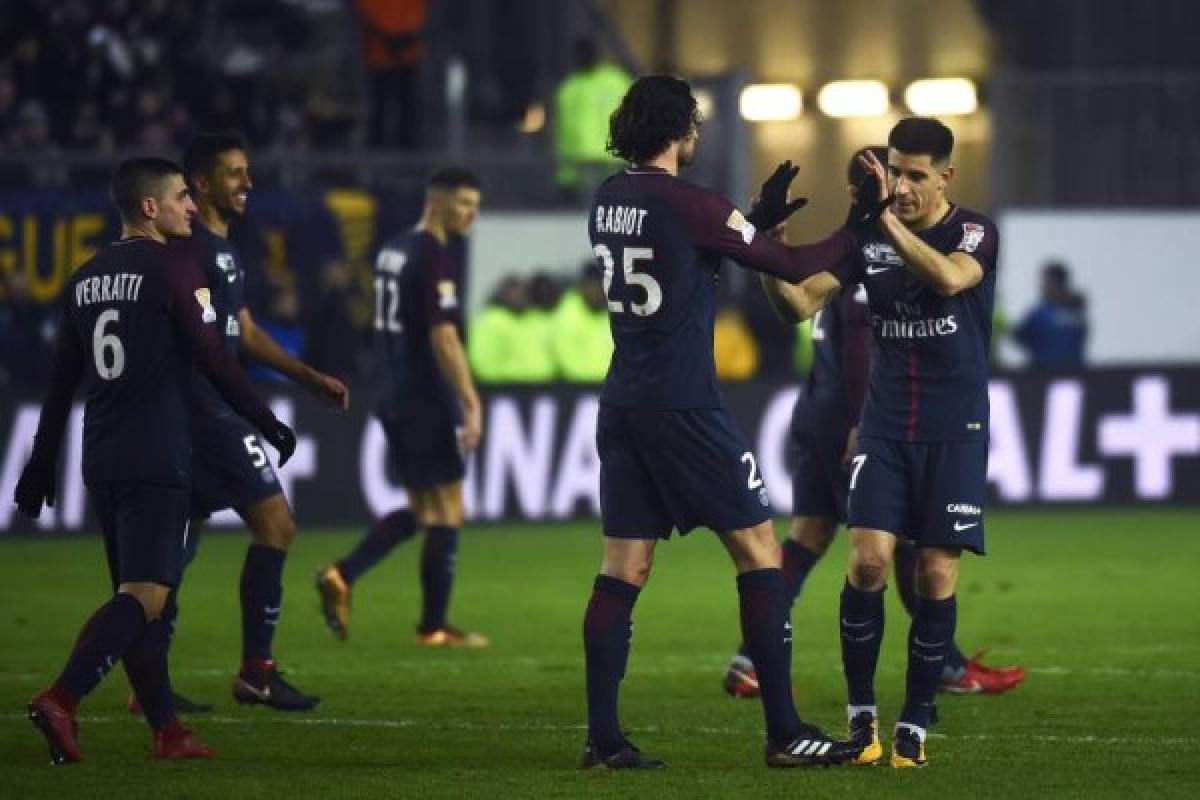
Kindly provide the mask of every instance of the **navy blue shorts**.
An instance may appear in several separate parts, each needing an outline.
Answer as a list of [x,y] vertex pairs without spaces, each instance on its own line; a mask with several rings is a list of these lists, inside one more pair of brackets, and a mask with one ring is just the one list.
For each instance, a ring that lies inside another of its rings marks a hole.
[[466,466],[459,438],[460,418],[454,410],[432,406],[393,409],[379,416],[387,439],[389,461],[394,471],[397,483],[407,489],[426,489],[463,480]]
[[771,518],[768,495],[751,449],[725,409],[673,410],[629,409],[601,403],[597,424],[597,445],[600,462],[600,502],[604,535],[619,538],[644,539],[668,538],[674,528],[685,534],[700,526],[722,533],[751,527]]
[[848,525],[885,531],[913,541],[918,546],[932,546],[965,549],[982,555],[984,551],[984,530],[983,507],[986,494],[988,443],[986,439],[955,442],[904,442],[863,436],[851,468],[848,507]]
[[278,478],[269,459],[267,447],[251,426],[240,418],[216,418],[206,415],[192,415],[193,441],[191,514],[195,520],[228,508],[240,511],[282,491]]
[[102,531],[110,575],[114,589],[122,582],[149,582],[169,586],[178,586],[182,565],[182,557],[189,526],[189,494],[186,488],[144,483],[118,481],[99,483],[89,487],[89,495]]
[[850,431],[843,408],[807,402],[802,394],[797,402],[788,436],[786,454],[790,473],[792,477],[793,516],[823,517],[842,522],[846,519],[846,501],[848,490],[849,473],[843,460]]

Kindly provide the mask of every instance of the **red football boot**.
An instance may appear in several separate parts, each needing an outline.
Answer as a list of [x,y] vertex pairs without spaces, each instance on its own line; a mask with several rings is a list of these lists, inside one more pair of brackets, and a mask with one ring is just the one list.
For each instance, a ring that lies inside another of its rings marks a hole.
[[28,706],[28,717],[47,740],[52,765],[79,762],[81,758],[77,741],[78,727],[74,717],[74,709],[66,698],[62,697],[54,688],[42,691],[33,697]]
[[981,659],[986,651],[980,651],[966,661],[966,666],[961,675],[955,680],[942,680],[939,690],[951,693],[974,693],[999,694],[1011,690],[1022,682],[1026,677],[1025,668],[1018,666],[997,667],[984,664]]
[[152,757],[158,759],[171,760],[205,758],[211,758],[214,754],[213,749],[198,738],[193,732],[186,728],[177,720],[173,720],[167,726],[153,732]]

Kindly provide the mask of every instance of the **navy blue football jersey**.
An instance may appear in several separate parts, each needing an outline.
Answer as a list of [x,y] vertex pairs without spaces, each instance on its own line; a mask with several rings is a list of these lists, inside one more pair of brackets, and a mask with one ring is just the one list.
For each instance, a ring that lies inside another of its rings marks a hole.
[[867,290],[873,335],[870,377],[861,428],[861,435],[901,441],[949,441],[985,438],[988,434],[989,408],[987,389],[991,325],[995,291],[998,238],[995,223],[981,214],[953,204],[939,223],[916,234],[940,254],[967,253],[979,262],[984,276],[977,286],[946,298],[912,274],[884,234],[864,239],[850,282],[863,284]]
[[393,416],[397,407],[419,403],[458,408],[456,394],[438,366],[432,347],[431,334],[434,325],[452,323],[461,337],[465,337],[463,310],[463,271],[461,265],[451,258],[448,248],[429,232],[414,230],[391,239],[381,250],[376,260],[374,285],[375,295],[374,326],[379,349],[382,379],[379,407],[382,416]]
[[865,289],[859,284],[843,290],[830,302],[813,316],[811,323],[811,337],[813,348],[812,367],[805,384],[805,392],[811,398],[820,398],[845,409],[847,421],[856,425],[860,413],[866,386],[866,368],[870,336],[870,320]]
[[[240,332],[239,313],[245,306],[245,276],[236,250],[228,239],[217,235],[196,220],[193,224],[193,234],[189,239],[178,242],[175,246],[192,250],[191,257],[197,261],[203,272],[205,284],[209,289],[213,308],[217,316],[215,328],[230,355],[237,359],[240,347]],[[208,379],[196,372],[193,399],[195,412],[221,418],[231,418],[236,415]]]
[[184,251],[142,237],[126,239],[104,248],[73,275],[64,291],[65,306],[58,337],[50,389],[44,403],[39,435],[45,426],[53,441],[58,441],[69,404],[78,384],[82,383],[85,400],[83,462],[85,483],[120,480],[186,486],[191,472],[191,446],[188,401],[194,361],[209,375],[240,412],[263,430],[273,423],[273,415],[255,394],[216,334],[218,316],[198,266]]
[[792,248],[758,232],[727,199],[655,168],[640,167],[619,172],[600,185],[590,210],[588,228],[594,254],[603,270],[614,350],[601,401],[617,406],[662,409],[721,408],[713,357],[713,333],[718,272],[723,256],[744,266],[797,282],[819,271],[839,272],[853,245],[853,236],[841,230],[822,242]]

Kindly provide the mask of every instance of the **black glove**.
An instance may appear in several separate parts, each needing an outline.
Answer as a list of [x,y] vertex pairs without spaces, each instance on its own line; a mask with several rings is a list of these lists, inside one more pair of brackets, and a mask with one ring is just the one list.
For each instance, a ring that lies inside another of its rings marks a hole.
[[772,174],[766,180],[760,189],[759,194],[746,218],[758,231],[769,232],[785,221],[796,211],[807,203],[807,198],[803,197],[796,198],[789,203],[787,198],[790,185],[800,170],[789,161],[785,161],[778,165]]
[[277,450],[279,458],[278,467],[283,467],[293,454],[296,447],[296,437],[294,432],[289,426],[275,418],[272,424],[263,433],[265,440]]
[[22,472],[15,488],[14,499],[19,512],[35,520],[39,515],[43,505],[53,508],[56,491],[55,481],[56,459],[52,456],[47,456],[41,453],[35,441],[33,454]]
[[877,221],[884,210],[892,203],[894,196],[890,195],[880,199],[881,183],[875,172],[868,172],[856,188],[854,200],[851,204],[845,224],[847,228],[860,237],[867,236],[874,232]]

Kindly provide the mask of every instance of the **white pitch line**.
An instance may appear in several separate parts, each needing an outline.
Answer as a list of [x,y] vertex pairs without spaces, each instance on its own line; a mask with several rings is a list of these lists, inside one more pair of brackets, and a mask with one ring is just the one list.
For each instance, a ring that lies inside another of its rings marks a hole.
[[[531,732],[576,734],[586,731],[586,724],[565,725],[546,723],[485,724],[465,722],[425,722],[414,719],[371,719],[324,717],[289,718],[275,716],[256,719],[218,715],[197,715],[202,725],[323,727],[344,728],[395,729],[421,728],[428,730],[486,732]],[[1111,746],[1175,746],[1194,747],[1200,745],[1200,737],[1108,737],[1036,733],[994,734],[961,734],[953,735],[931,732],[930,737],[945,740],[1032,742],[1060,744]],[[673,728],[677,731],[719,736],[758,736],[757,731],[742,728],[701,726],[692,728]],[[142,724],[135,716],[81,716],[78,721],[85,724]],[[656,734],[662,732],[658,726],[629,726],[629,732]],[[26,714],[0,714],[0,722],[27,722]]]

